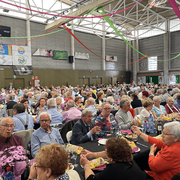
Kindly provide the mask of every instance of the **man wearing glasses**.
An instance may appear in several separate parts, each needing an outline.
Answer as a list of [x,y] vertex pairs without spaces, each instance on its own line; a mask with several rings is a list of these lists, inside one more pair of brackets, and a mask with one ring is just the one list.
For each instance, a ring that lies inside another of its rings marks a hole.
[[39,116],[40,128],[39,128],[34,132],[33,133],[31,137],[31,154],[33,158],[34,158],[37,153],[42,145],[54,143],[58,143],[64,146],[64,143],[59,131],[55,128],[51,128],[50,124],[51,122],[51,115],[46,112],[42,112]]
[[80,120],[77,121],[73,128],[72,134],[72,138],[71,143],[76,145],[79,144],[94,140],[95,139],[97,138],[96,132],[97,133],[101,132],[100,131],[100,127],[96,126],[94,128],[94,126],[91,121],[92,119],[92,111],[88,109],[86,109],[82,111],[82,115]]
[[12,146],[23,146],[24,148],[24,144],[21,137],[16,135],[12,134],[14,129],[14,122],[12,118],[10,117],[5,118],[1,119],[0,124],[0,151],[2,151],[6,148],[8,148]]

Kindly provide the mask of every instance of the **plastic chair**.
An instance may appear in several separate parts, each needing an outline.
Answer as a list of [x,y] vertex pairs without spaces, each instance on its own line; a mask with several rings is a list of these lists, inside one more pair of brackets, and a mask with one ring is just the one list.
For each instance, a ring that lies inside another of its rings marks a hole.
[[13,109],[7,109],[6,111],[8,116],[14,117],[13,116]]
[[140,112],[145,108],[143,107],[138,107],[134,109],[134,114],[135,116],[140,114]]
[[50,125],[50,126],[55,128],[59,130],[61,130],[64,125],[65,124],[59,123],[55,124]]

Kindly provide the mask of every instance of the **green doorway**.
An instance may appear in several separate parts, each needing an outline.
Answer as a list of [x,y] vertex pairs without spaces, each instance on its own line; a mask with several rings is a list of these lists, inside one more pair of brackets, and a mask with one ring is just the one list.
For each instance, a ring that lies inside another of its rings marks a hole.
[[146,76],[146,83],[151,83],[158,84],[159,83],[158,78],[158,76]]

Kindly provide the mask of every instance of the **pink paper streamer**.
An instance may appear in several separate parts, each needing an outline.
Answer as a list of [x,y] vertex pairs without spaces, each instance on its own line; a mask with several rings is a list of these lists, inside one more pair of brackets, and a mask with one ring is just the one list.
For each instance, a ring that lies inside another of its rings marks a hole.
[[16,180],[21,180],[18,178],[22,176],[21,175],[24,171],[26,167],[26,162],[24,161],[18,161],[20,162],[15,162],[15,165],[13,169],[14,173],[13,171],[13,174],[18,177],[17,178]]
[[87,17],[83,17],[69,16],[65,16],[53,14],[43,12],[35,10],[34,10],[20,6],[7,2],[6,2],[2,0],[0,0],[0,2],[13,6],[27,10],[32,11],[37,13],[49,15],[59,17],[72,18],[77,19],[75,18],[79,19],[92,18],[99,18],[107,16],[109,16],[120,13],[121,12],[125,11],[133,7],[141,2],[143,1],[141,0],[133,5],[132,5],[129,7],[125,9],[121,10],[117,12],[104,15],[99,16]]
[[6,172],[5,171],[1,166],[0,169],[0,176],[3,176],[4,177]]
[[180,11],[177,4],[175,0],[168,0],[174,11],[180,20]]

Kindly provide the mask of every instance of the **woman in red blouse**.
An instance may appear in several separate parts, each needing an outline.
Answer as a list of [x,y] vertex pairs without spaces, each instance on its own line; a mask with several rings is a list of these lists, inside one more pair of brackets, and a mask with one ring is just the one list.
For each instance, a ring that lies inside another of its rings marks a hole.
[[167,114],[178,113],[179,113],[179,112],[178,108],[174,105],[172,104],[174,104],[174,100],[173,97],[169,97],[168,99],[167,97],[167,104],[165,105],[165,109],[167,113]]

